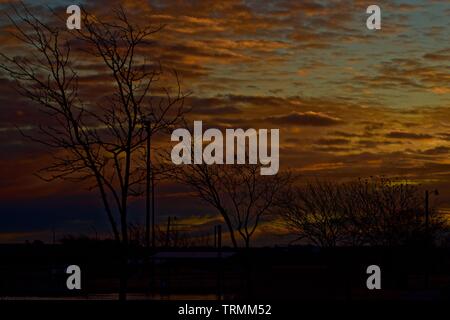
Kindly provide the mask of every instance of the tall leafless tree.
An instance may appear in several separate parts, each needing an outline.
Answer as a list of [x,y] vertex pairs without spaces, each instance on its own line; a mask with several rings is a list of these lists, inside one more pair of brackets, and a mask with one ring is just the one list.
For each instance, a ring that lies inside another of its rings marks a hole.
[[242,239],[246,248],[250,247],[251,240],[255,233],[264,215],[272,213],[276,199],[291,179],[290,173],[281,172],[273,176],[260,176],[260,165],[239,164],[231,165],[214,164],[210,165],[204,164],[194,164],[192,165],[179,165],[178,170],[170,171],[174,178],[179,181],[192,187],[200,198],[217,210],[224,220],[229,232],[231,242],[234,248],[239,248],[236,234]]
[[[23,46],[22,54],[1,52],[0,68],[6,73],[6,77],[14,80],[20,93],[33,102],[49,119],[39,124],[33,134],[23,133],[27,137],[50,148],[55,161],[40,171],[39,176],[48,181],[63,179],[89,182],[100,194],[115,239],[125,247],[128,243],[128,214],[129,198],[142,193],[142,183],[146,176],[145,167],[142,162],[145,146],[144,142],[147,133],[143,125],[143,120],[152,123],[148,134],[152,135],[169,129],[183,118],[185,94],[181,90],[177,74],[173,73],[175,84],[174,93],[163,84],[157,85],[166,72],[157,61],[147,61],[144,50],[150,46],[149,39],[163,27],[150,25],[142,26],[132,23],[124,10],[120,7],[113,10],[114,16],[107,18],[83,12],[83,29],[70,33],[65,27],[65,20],[51,19],[38,16],[23,5],[13,8],[13,14],[7,16],[15,30],[14,35]],[[85,96],[80,84],[86,72],[80,67],[81,61],[76,59],[85,59],[100,69],[104,78],[103,83],[110,86],[109,91],[102,93],[102,103],[93,103],[91,97]],[[126,279],[121,280],[120,298],[126,298]]]

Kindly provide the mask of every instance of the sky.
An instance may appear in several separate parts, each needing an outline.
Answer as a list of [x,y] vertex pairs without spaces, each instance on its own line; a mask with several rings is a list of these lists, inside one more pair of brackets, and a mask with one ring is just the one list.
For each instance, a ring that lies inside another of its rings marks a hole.
[[[443,210],[450,210],[450,2],[442,0],[404,1],[322,1],[316,0],[294,1],[185,1],[166,0],[162,1],[119,1],[137,23],[164,25],[143,53],[180,73],[183,91],[191,93],[186,102],[192,109],[188,119],[203,121],[207,126],[223,128],[280,128],[280,162],[282,168],[289,168],[305,180],[317,177],[339,180],[378,175],[401,176],[430,188],[439,189],[438,201]],[[36,239],[49,240],[54,229],[58,235],[108,233],[108,224],[97,195],[83,186],[65,181],[46,183],[33,174],[50,160],[50,155],[41,147],[20,136],[16,126],[32,133],[40,123],[48,120],[37,112],[33,104],[18,96],[8,78],[0,72],[0,171],[0,242],[19,242]],[[204,205],[184,187],[170,182],[158,184],[157,195],[158,222],[164,223],[168,216],[175,216],[194,230],[211,230],[218,219],[213,209]],[[91,61],[80,58],[76,63],[82,74],[81,86],[84,94],[92,101],[101,100],[102,94],[109,86],[101,68]],[[0,52],[15,55],[27,55],[10,34],[11,26],[3,16],[0,21]],[[260,244],[284,244],[283,229],[277,222],[266,221],[259,230]],[[63,14],[70,1],[24,1],[45,20],[50,11],[42,2]],[[375,31],[366,29],[366,7],[372,4],[381,6],[382,28]],[[79,3],[99,15],[110,15],[114,0]],[[143,221],[143,200],[132,201],[130,220],[139,223]],[[7,12],[12,1],[0,1],[0,10]]]

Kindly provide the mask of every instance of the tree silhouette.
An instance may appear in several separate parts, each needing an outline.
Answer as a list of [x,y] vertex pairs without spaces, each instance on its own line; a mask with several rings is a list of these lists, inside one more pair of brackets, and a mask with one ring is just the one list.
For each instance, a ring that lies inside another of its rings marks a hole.
[[349,239],[353,245],[395,246],[412,244],[416,245],[424,243],[429,237],[434,238],[438,237],[440,233],[446,229],[446,223],[436,206],[432,205],[429,209],[431,218],[427,227],[426,222],[425,192],[419,185],[410,182],[406,179],[398,178],[374,177],[367,179],[360,179],[340,185],[344,200],[342,204],[345,214],[348,218],[347,230]]
[[276,199],[291,179],[290,173],[279,173],[273,176],[260,176],[260,165],[241,164],[237,165],[208,164],[193,164],[193,165],[178,166],[178,170],[171,171],[173,178],[192,187],[201,199],[216,209],[223,218],[229,231],[231,241],[234,248],[239,248],[236,233],[240,236],[246,248],[250,247],[251,240],[263,216],[272,213]]
[[323,247],[334,247],[344,239],[346,235],[345,229],[347,218],[341,209],[342,199],[342,195],[340,191],[339,185],[331,182],[318,180],[314,182],[309,182],[302,186],[298,186],[292,185],[289,189],[282,193],[280,198],[277,201],[279,211],[287,226],[297,237],[297,240],[306,240],[316,245]]
[[291,231],[298,236],[297,240],[306,240],[316,245],[324,247],[333,247],[337,245],[351,245],[358,246],[363,245],[384,246],[415,245],[433,240],[448,228],[443,217],[435,207],[431,208],[430,220],[427,227],[425,221],[424,194],[419,186],[411,183],[404,179],[391,179],[380,177],[372,177],[343,183],[317,180],[300,186],[292,185],[277,201],[278,211]]
[[[65,22],[58,21],[56,15],[52,21],[35,15],[23,4],[19,7],[14,7],[14,15],[7,15],[15,30],[15,36],[23,46],[22,55],[2,53],[0,67],[15,82],[20,93],[33,102],[47,118],[46,122],[38,125],[38,132],[32,135],[22,132],[28,138],[44,145],[50,149],[54,162],[37,173],[44,180],[64,179],[91,183],[99,192],[115,239],[126,248],[128,241],[128,206],[130,197],[140,195],[146,174],[143,158],[146,136],[166,131],[181,120],[185,111],[184,106],[185,95],[181,90],[177,74],[173,73],[176,88],[172,96],[170,88],[156,85],[166,73],[157,61],[147,61],[143,48],[148,48],[150,38],[163,27],[150,25],[140,26],[131,22],[122,7],[116,8],[112,17],[98,17],[94,14],[83,12],[83,29],[71,32],[65,28]],[[103,93],[102,101],[96,104],[82,91],[83,69],[79,60],[80,56],[98,66],[105,78],[104,82],[111,86],[110,91]],[[126,280],[122,278],[120,294],[121,298],[125,298]],[[152,124],[147,133],[143,125],[144,121]]]

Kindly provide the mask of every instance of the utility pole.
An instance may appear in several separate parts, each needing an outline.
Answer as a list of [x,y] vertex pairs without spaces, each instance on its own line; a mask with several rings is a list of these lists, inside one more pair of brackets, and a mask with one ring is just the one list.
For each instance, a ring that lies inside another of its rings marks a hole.
[[[151,220],[152,238],[152,248],[154,249],[156,248],[156,244],[155,239],[156,241],[155,224],[155,192],[154,173],[153,168],[151,168]],[[149,159],[150,167],[151,167],[151,159]]]
[[429,192],[427,189],[425,192],[425,245],[425,250],[426,248],[425,255],[425,265],[426,263],[425,270],[425,288],[428,289],[429,285],[429,272],[430,274],[429,265],[429,261],[428,261],[430,257],[429,247],[430,243],[429,228]]
[[[425,193],[425,227],[427,235],[428,237],[429,235],[430,216],[429,199],[429,194],[430,196],[429,190],[426,190]],[[439,194],[438,190],[434,190],[432,193],[433,195],[438,196]]]
[[[151,153],[151,137],[152,133],[151,128],[151,121],[149,116],[148,118],[144,119],[143,123],[145,127],[147,136],[146,139],[146,231],[145,237],[146,247],[149,248],[150,246],[154,249],[156,245],[155,220],[155,197],[154,178],[154,174],[152,166]],[[151,241],[150,238],[150,229],[151,231]]]
[[217,225],[217,245],[219,256],[220,257],[221,257],[222,243],[222,232],[221,225]]
[[429,192],[427,189],[425,192],[425,224],[427,235],[428,237],[429,223]]
[[[427,288],[429,287],[430,269],[430,264],[431,254],[430,250],[432,249],[432,245],[433,243],[429,225],[430,221],[429,202],[429,190],[426,190],[425,193],[425,238],[426,244],[425,242],[426,254],[425,259],[426,263],[425,278],[425,287]],[[436,189],[433,193],[436,197],[440,194],[439,193]]]
[[215,244],[217,252],[218,263],[217,282],[217,300],[222,300],[222,278],[223,274],[222,267],[222,260],[221,262],[222,254],[222,232],[221,225],[217,225],[214,229],[215,239]]
[[144,123],[146,130],[147,135],[146,140],[146,218],[145,222],[146,224],[145,235],[145,239],[147,250],[150,246],[150,176],[151,172],[150,153],[151,142],[150,125],[151,125],[150,120],[145,120]]
[[171,222],[171,218],[169,215],[168,219],[167,224],[166,236],[165,247],[168,248],[170,240],[170,234]]

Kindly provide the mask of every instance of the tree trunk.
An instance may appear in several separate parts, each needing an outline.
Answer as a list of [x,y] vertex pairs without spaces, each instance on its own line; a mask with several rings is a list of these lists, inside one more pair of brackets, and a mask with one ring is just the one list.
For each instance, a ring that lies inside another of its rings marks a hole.
[[220,211],[222,215],[229,230],[229,232],[232,244],[234,248],[234,249],[238,249],[238,246],[235,237],[233,227],[231,221],[228,216],[225,210],[221,209]]
[[120,243],[120,237],[116,222],[115,221],[113,216],[111,210],[103,184],[100,177],[96,175],[97,183],[99,187],[102,201],[110,223],[114,236],[114,238],[117,243]]
[[120,245],[120,266],[119,287],[119,300],[124,302],[127,298],[127,292],[128,270],[128,244],[122,243]]
[[250,237],[246,237],[245,240],[245,246],[247,250],[250,248]]
[[120,247],[120,281],[119,296],[119,300],[126,300],[127,296],[127,291],[128,269],[128,229],[126,215],[127,214],[126,209],[121,214],[121,221],[122,241]]

